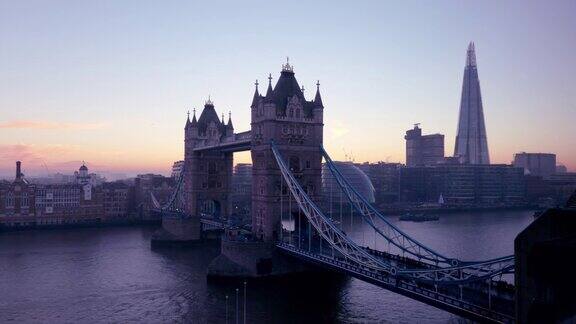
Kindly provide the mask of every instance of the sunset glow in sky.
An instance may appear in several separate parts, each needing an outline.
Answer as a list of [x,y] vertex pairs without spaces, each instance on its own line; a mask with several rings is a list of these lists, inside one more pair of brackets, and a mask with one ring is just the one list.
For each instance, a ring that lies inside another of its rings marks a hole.
[[[316,80],[320,80],[325,110],[325,146],[334,158],[341,159],[348,153],[358,161],[404,162],[404,132],[418,122],[426,133],[446,134],[446,155],[453,153],[466,48],[470,41],[475,41],[491,159],[493,163],[509,163],[516,152],[553,152],[570,170],[576,170],[576,82],[576,1],[413,1],[322,2],[228,1],[22,1],[0,1],[0,177],[13,176],[15,160],[22,160],[27,176],[58,172],[73,173],[84,159],[92,170],[132,174],[148,172],[168,174],[173,161],[183,159],[183,130],[187,111],[197,107],[198,114],[209,94],[219,114],[231,112],[236,131],[249,130],[251,101],[256,78],[265,90],[268,72],[276,79],[287,55],[294,66],[296,76],[308,98],[313,98]],[[249,161],[248,153],[234,155],[237,162]]]

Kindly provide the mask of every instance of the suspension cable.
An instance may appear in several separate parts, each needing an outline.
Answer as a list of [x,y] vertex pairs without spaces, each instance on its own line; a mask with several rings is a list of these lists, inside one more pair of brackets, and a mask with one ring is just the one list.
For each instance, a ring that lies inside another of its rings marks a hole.
[[283,244],[284,243],[283,234],[284,231],[283,222],[283,180],[281,174],[280,175],[280,240]]
[[302,235],[302,218],[300,210],[300,208],[298,208],[298,247],[300,250],[300,246],[302,241],[301,233]]
[[292,220],[292,196],[291,192],[288,192],[289,202],[289,220],[292,226],[292,231],[290,231],[289,240],[290,245],[293,245],[293,238],[295,230],[295,225],[293,221]]

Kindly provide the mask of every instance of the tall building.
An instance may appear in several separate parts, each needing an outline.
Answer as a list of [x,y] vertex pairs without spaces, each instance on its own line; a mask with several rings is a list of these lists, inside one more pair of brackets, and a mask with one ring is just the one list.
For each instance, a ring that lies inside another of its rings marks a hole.
[[458,129],[456,139],[454,155],[460,158],[460,162],[468,164],[490,164],[482,101],[479,81],[476,60],[474,43],[470,42],[467,52],[466,65],[464,73],[459,116]]
[[406,144],[406,165],[409,167],[433,165],[443,162],[444,158],[444,135],[438,134],[422,135],[422,129],[419,128],[419,124],[415,124],[413,129],[407,131],[405,136]]
[[549,153],[530,153],[523,152],[514,154],[514,159],[513,166],[524,168],[527,174],[528,173],[532,175],[537,176],[547,177],[555,173],[556,173],[556,155]]
[[247,200],[250,200],[252,181],[252,164],[248,163],[239,163],[234,166],[234,169],[232,179],[232,193],[243,196],[246,195]]
[[171,173],[171,177],[175,179],[178,179],[180,176],[182,172],[184,165],[184,161],[182,160],[178,161],[175,161],[173,164]]
[[243,224],[249,223],[251,219],[250,219],[252,187],[252,164],[246,163],[239,163],[234,166],[232,178],[232,189],[230,193],[230,199],[232,206],[232,211],[231,216],[232,223]]

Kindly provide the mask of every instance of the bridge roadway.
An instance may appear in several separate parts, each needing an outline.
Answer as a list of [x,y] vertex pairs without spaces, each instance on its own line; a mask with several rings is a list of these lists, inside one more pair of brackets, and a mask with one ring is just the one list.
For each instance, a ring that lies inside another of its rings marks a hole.
[[[277,247],[282,253],[307,263],[354,277],[361,280],[455,314],[480,322],[505,323],[514,322],[514,289],[508,284],[501,282],[491,282],[495,285],[490,286],[484,281],[462,285],[435,285],[415,281],[411,279],[376,271],[351,262],[341,256],[329,246],[323,249],[317,241],[310,244],[304,238],[299,247],[289,243],[283,242],[277,243]],[[413,259],[389,254],[385,252],[377,251],[366,248],[366,251],[396,266],[400,269],[405,267],[416,268],[430,268],[430,265]],[[299,242],[296,236],[293,242]]]
[[[310,240],[306,239],[307,234],[303,232],[304,236],[300,241],[299,246],[287,242],[298,242],[298,236],[293,234],[291,240],[287,234],[276,246],[280,252],[310,264],[351,276],[361,280],[455,314],[481,322],[506,323],[514,322],[514,288],[505,282],[493,281],[490,287],[485,281],[473,282],[462,285],[434,285],[416,281],[410,278],[404,278],[364,267],[349,261],[338,252],[333,250],[330,245],[322,247],[316,235]],[[366,247],[365,251],[399,269],[409,268],[414,269],[431,269],[435,266],[417,260],[372,249]],[[220,220],[202,216],[200,220],[204,230],[220,230],[226,228],[226,224]],[[179,211],[171,211],[163,210],[163,217],[189,217]]]

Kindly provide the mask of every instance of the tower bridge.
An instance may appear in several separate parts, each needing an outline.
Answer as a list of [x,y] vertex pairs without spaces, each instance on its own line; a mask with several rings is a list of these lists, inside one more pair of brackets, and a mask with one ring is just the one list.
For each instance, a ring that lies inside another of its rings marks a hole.
[[[501,280],[503,275],[514,272],[514,257],[509,256],[488,260],[464,260],[444,255],[421,243],[396,227],[347,182],[323,147],[323,121],[324,107],[318,82],[314,100],[307,100],[290,64],[282,65],[280,76],[273,87],[270,75],[266,93],[260,94],[257,81],[251,104],[251,130],[235,134],[230,114],[227,121],[217,116],[213,101],[207,100],[198,120],[195,110],[191,121],[189,115],[185,127],[185,151],[184,168],[173,195],[164,206],[157,205],[159,212],[163,213],[163,228],[174,237],[189,241],[200,240],[203,229],[225,228],[221,245],[221,253],[208,268],[209,275],[223,277],[266,277],[307,270],[311,266],[345,274],[470,319],[489,322],[514,322],[514,287]],[[246,229],[228,226],[226,220],[231,214],[230,197],[233,153],[250,150],[253,164],[251,223]],[[342,219],[349,216],[350,220],[359,219],[373,230],[375,235],[387,243],[387,250],[370,248],[347,235]],[[323,160],[334,179],[329,192],[322,195],[321,176]]]

